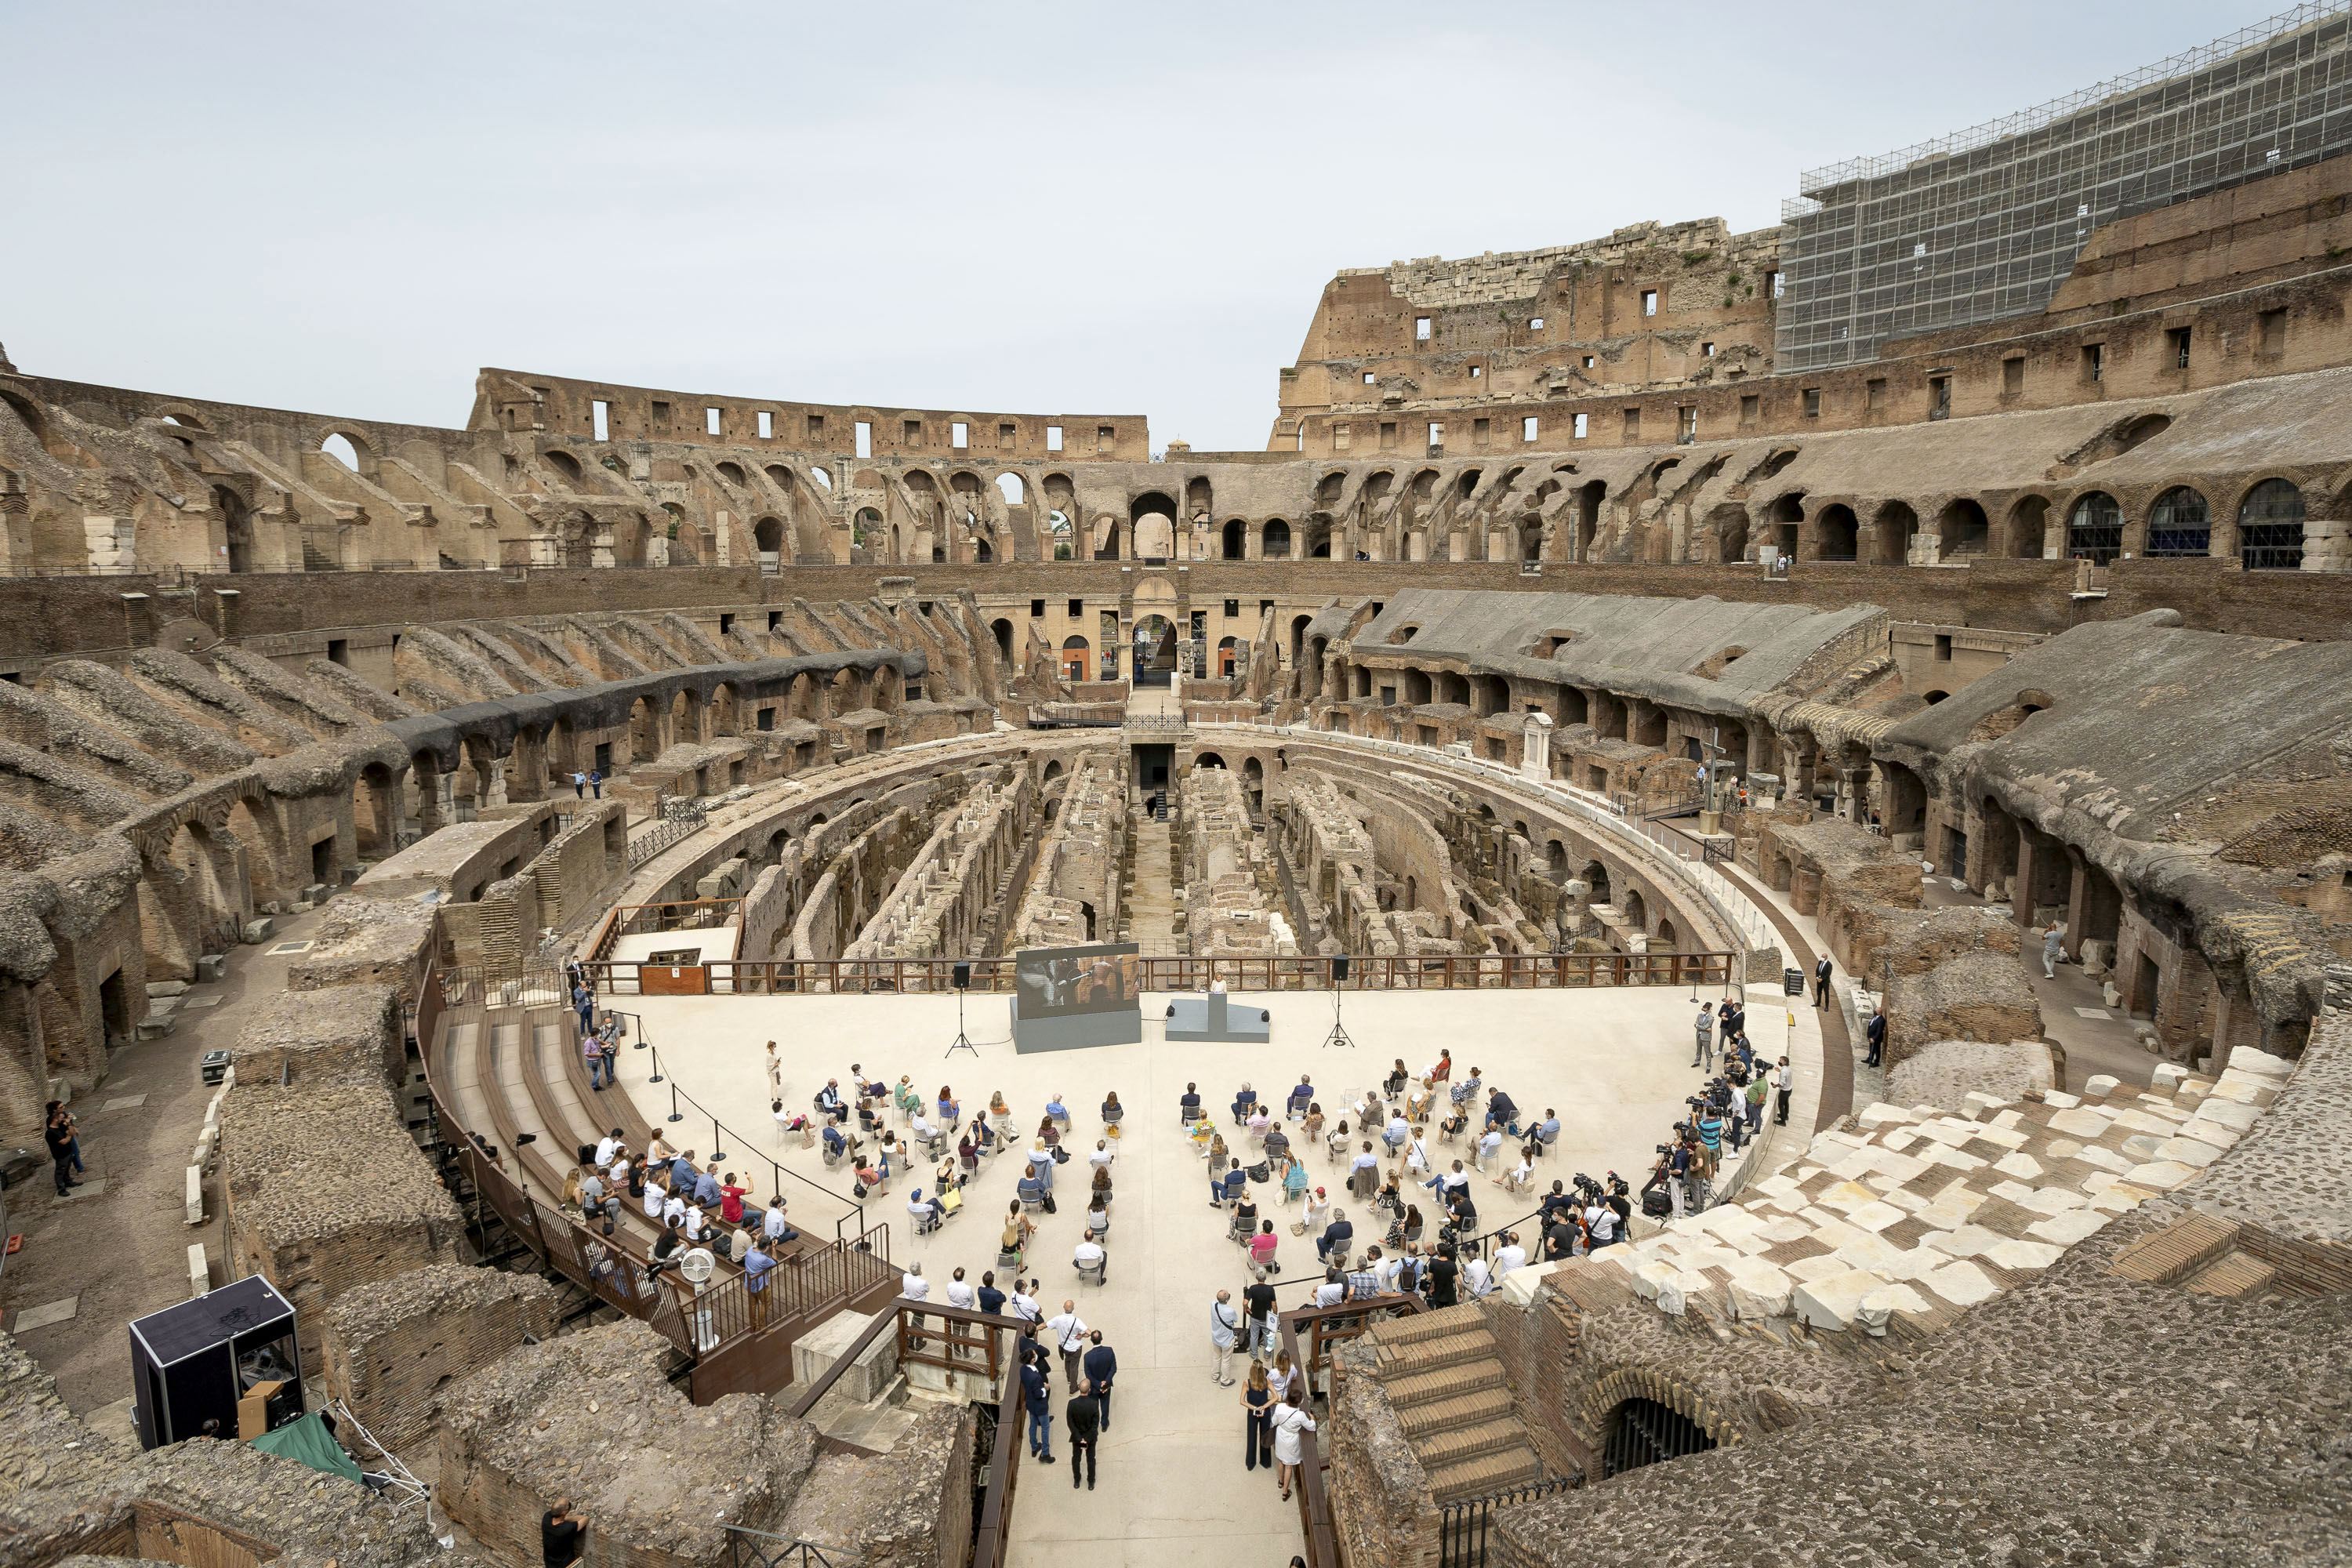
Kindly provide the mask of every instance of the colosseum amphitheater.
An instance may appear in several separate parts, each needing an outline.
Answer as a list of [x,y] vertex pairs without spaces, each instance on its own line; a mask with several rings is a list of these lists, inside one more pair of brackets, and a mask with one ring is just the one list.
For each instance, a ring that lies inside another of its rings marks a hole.
[[[1303,1559],[1309,1568],[1680,1563],[2178,1563],[2352,1562],[2352,12],[2327,2],[1995,125],[1802,176],[1776,228],[1654,221],[1542,250],[1340,269],[1316,301],[1262,452],[1157,445],[1143,414],[824,405],[483,368],[461,426],[412,426],[84,384],[0,361],[0,1113],[7,1137],[0,1562],[531,1565],[544,1511],[569,1499],[588,1564],[945,1568]],[[1359,1207],[1351,1251],[1433,1249],[1444,1215],[1366,1108],[1450,1055],[1425,1142],[1473,1170],[1450,1298],[1354,1260],[1371,1298],[1333,1305],[1278,1151],[1225,1103],[1253,1082],[1280,1127],[1293,1082],[1363,1141],[1287,1121],[1308,1186]],[[1253,1279],[1178,1100],[1195,1086],[1285,1263],[1264,1342],[1306,1394],[1296,1486],[1232,1466],[1239,1389],[1216,1381],[1210,1321]],[[1732,1003],[1791,1089],[1703,1189],[1639,1199],[1717,1064],[1682,1061],[1699,1005]],[[1093,944],[1131,949],[1142,1037],[1050,1052],[1013,1037],[1017,954]],[[658,1185],[598,1217],[586,1168],[608,1143],[671,1149],[790,1225],[747,1271],[741,1238],[673,1253]],[[236,1433],[190,1436],[154,1324],[289,1307],[290,1410],[240,1351]],[[1097,1490],[1077,1489],[1065,1358],[1046,1352],[1055,1468],[1034,1450],[1016,1318],[1030,1300],[1101,1331],[1118,1364]],[[1630,1237],[1547,1256],[1543,1192],[1611,1171],[1636,1193]],[[1258,1044],[1182,1040],[1174,1007],[1207,994],[1271,1032]],[[1018,1188],[1037,1119],[1074,1150],[1051,1211]],[[324,1408],[347,1464],[236,1439]],[[1478,1139],[1486,1105],[1534,1129],[1530,1182]],[[582,1047],[575,984],[614,1037],[609,1079]],[[984,1270],[1014,1299],[996,1315],[964,1304]],[[816,1136],[835,1089],[856,1151]],[[51,1166],[53,1101],[80,1141]]]

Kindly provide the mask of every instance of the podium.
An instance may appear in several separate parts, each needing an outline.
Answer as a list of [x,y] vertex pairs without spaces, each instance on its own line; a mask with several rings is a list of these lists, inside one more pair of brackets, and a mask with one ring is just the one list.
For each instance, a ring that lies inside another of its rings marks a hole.
[[1233,1006],[1226,993],[1179,995],[1171,1000],[1164,1035],[1169,1041],[1202,1043],[1267,1043],[1270,1038],[1270,1012],[1254,1005]]

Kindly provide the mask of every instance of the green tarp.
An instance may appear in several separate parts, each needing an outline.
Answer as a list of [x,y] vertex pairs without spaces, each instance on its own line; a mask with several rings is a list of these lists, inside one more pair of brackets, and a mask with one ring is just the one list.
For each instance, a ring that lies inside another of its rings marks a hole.
[[318,1412],[310,1412],[295,1421],[251,1440],[254,1447],[298,1461],[321,1472],[343,1477],[356,1483],[362,1480],[362,1472],[326,1429]]

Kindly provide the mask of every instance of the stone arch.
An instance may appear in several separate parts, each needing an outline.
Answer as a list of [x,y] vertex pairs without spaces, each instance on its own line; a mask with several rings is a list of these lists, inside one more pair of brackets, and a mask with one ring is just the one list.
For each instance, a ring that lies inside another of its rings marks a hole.
[[1267,559],[1284,559],[1289,557],[1292,541],[1289,524],[1282,518],[1273,518],[1265,523],[1262,531],[1261,557]]
[[638,697],[632,704],[629,720],[630,759],[633,763],[650,763],[657,758],[662,749],[659,717],[653,697],[647,695]]
[[1596,858],[1588,861],[1578,873],[1578,879],[1586,884],[1590,902],[1605,904],[1611,902],[1612,882],[1606,864]]
[[1221,754],[1214,752],[1202,752],[1196,756],[1194,763],[1195,768],[1213,768],[1220,770],[1226,770],[1226,764]]
[[1635,930],[1646,932],[1648,918],[1647,903],[1640,889],[1628,887],[1624,894],[1621,908],[1629,925]]
[[2005,520],[2000,556],[2011,559],[2041,559],[2044,557],[2047,518],[2050,503],[2047,497],[2036,493],[2019,497],[2012,504]]
[[1717,505],[1709,515],[1706,532],[1715,541],[1717,561],[1724,563],[1740,562],[1747,558],[1750,520],[1747,508],[1737,503],[1726,502]]
[[1815,514],[1810,525],[1812,559],[1822,563],[1850,563],[1857,560],[1859,527],[1854,510],[1845,504],[1833,502],[1823,507]]
[[730,681],[722,681],[713,689],[709,710],[709,727],[713,736],[732,736],[739,733],[739,700],[736,686]]
[[2150,508],[2144,554],[2154,557],[2202,557],[2210,554],[2211,541],[2210,511],[2204,495],[2189,486],[2173,486],[2158,495]]
[[1231,519],[1224,523],[1221,531],[1221,558],[1228,561],[1244,559],[1246,552],[1245,540],[1246,525],[1242,519]]
[[991,628],[997,646],[1000,660],[1009,665],[1014,657],[1014,629],[1010,618],[999,617],[991,622]]
[[354,785],[353,809],[356,852],[363,858],[381,859],[394,852],[401,816],[401,780],[383,762],[370,762],[363,766]]
[[2104,490],[2092,490],[2078,497],[2068,510],[2065,554],[2071,559],[2086,560],[2103,566],[2120,555],[2124,523],[2121,508],[2114,496]]
[[1884,502],[1874,516],[1875,562],[1880,564],[1903,565],[1908,560],[1912,542],[1920,527],[1916,510],[1905,501],[1895,500]]
[[225,559],[229,572],[247,572],[252,569],[252,530],[249,511],[242,497],[225,484],[213,487],[213,500],[223,518]]
[[753,525],[753,536],[756,551],[763,558],[762,564],[777,563],[782,553],[784,533],[782,520],[771,515],[759,518]]
[[329,428],[321,437],[318,448],[353,473],[365,475],[373,471],[376,458],[364,436],[347,427],[337,426]]
[[1938,514],[1937,526],[1939,557],[1983,555],[1987,551],[1990,543],[1990,527],[1986,510],[1980,503],[1971,498],[1958,498],[1947,504]]
[[2299,488],[2285,479],[2272,477],[2252,487],[2239,505],[2237,519],[2240,560],[2244,570],[2299,570],[2302,564],[2305,546],[2305,503]]
[[1084,682],[1089,679],[1091,645],[1084,636],[1074,635],[1065,638],[1060,654],[1060,669],[1064,679],[1072,682]]

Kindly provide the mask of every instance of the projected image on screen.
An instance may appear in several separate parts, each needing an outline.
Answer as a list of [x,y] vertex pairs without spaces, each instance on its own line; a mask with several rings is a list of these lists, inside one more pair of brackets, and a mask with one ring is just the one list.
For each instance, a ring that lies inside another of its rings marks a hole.
[[1033,1018],[1134,1009],[1139,1005],[1137,948],[1135,944],[1110,944],[1073,948],[1024,950],[1015,954],[1015,983],[1021,1017]]

